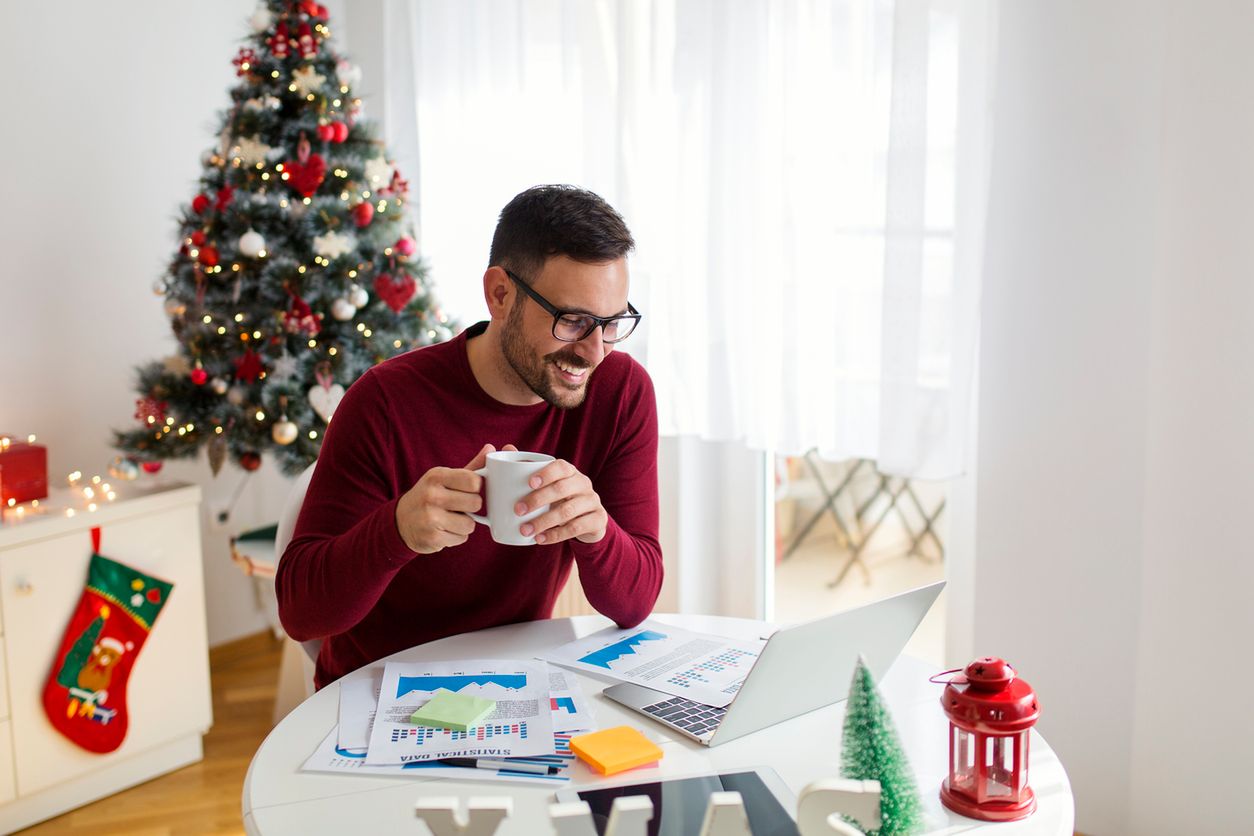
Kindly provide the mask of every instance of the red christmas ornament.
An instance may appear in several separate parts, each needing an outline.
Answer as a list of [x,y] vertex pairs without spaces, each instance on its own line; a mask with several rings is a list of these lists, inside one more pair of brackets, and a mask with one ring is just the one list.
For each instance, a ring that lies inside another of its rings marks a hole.
[[311,337],[316,335],[321,330],[321,317],[313,313],[309,305],[299,296],[293,294],[291,304],[284,316],[284,328],[289,333],[299,333]]
[[201,230],[196,230],[191,233],[189,237],[191,244],[197,247],[204,246],[206,239],[206,234]]
[[355,205],[351,211],[352,216],[357,227],[362,228],[368,226],[371,222],[373,218],[375,210],[372,204],[368,202],[363,202]]
[[210,203],[209,197],[203,194],[199,194],[191,201],[191,207],[194,212],[198,214],[202,213],[209,207]]
[[215,199],[215,208],[220,212],[224,210],[230,203],[233,197],[234,188],[227,185],[217,192]]
[[239,459],[239,463],[242,468],[247,471],[255,471],[261,466],[261,457],[258,453],[249,451],[240,455]]
[[333,141],[335,134],[335,127],[331,124],[321,124],[317,126],[317,133],[320,139],[324,142],[329,142]]
[[273,56],[279,59],[283,59],[287,58],[290,52],[289,35],[286,22],[280,22],[276,28],[275,33],[266,41]]
[[320,18],[325,19],[328,15],[326,8],[312,0],[302,0],[299,7],[300,11],[312,18]]
[[287,184],[303,197],[311,197],[317,190],[325,178],[326,166],[325,160],[318,154],[310,152],[310,144],[302,132],[297,148],[297,161],[288,160],[284,164],[284,171],[288,176]]
[[349,128],[347,124],[343,122],[336,122],[331,125],[333,132],[333,142],[340,143],[346,141],[349,133]]
[[219,254],[215,247],[211,245],[206,245],[199,249],[197,258],[200,263],[207,267],[212,267],[217,265],[219,261]]
[[260,356],[249,347],[242,356],[238,357],[233,361],[236,369],[235,377],[239,380],[246,382],[255,382],[265,370]]
[[396,313],[400,313],[415,295],[417,290],[416,282],[411,276],[403,273],[394,278],[390,274],[382,273],[376,277],[373,286],[376,295],[381,299]]
[[307,59],[315,57],[317,53],[317,44],[313,36],[311,28],[308,23],[301,23],[298,29],[297,44],[302,58]]
[[962,815],[986,821],[1010,821],[1028,817],[1036,808],[1036,799],[1028,783],[1029,732],[1039,716],[1039,705],[1030,684],[1016,676],[1014,669],[999,657],[984,657],[971,662],[961,674],[947,683],[940,701],[950,722],[950,756],[949,775],[942,784],[940,795],[943,805]]
[[198,386],[202,385],[207,381],[208,377],[207,372],[202,368],[198,367],[191,370],[190,375],[190,379],[192,383]]
[[150,397],[145,397],[136,400],[136,410],[133,416],[141,422],[152,425],[162,423],[166,416],[167,402]]
[[233,62],[236,67],[237,76],[242,76],[247,75],[250,71],[252,66],[255,66],[257,59],[254,50],[245,47],[240,49]]
[[140,464],[145,473],[153,474],[159,472],[162,468],[164,462],[158,461],[145,461]]
[[407,236],[403,236],[397,240],[393,247],[394,251],[400,255],[406,257],[412,256],[416,251],[416,244],[413,239]]

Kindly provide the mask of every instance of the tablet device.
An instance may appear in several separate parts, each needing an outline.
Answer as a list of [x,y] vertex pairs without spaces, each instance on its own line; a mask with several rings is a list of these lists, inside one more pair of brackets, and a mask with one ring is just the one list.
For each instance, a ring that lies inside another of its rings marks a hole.
[[597,833],[604,834],[614,798],[644,795],[652,800],[654,813],[647,830],[648,836],[690,836],[700,832],[711,792],[735,791],[740,793],[748,818],[751,831],[755,836],[800,836],[791,812],[795,807],[795,798],[774,770],[766,766],[700,776],[665,778],[647,782],[559,790],[555,795],[559,802],[586,801],[590,806]]

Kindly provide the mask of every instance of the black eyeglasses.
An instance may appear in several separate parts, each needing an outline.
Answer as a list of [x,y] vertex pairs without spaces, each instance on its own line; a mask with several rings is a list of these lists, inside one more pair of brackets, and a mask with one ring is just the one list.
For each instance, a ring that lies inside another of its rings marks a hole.
[[503,268],[506,274],[534,301],[553,316],[552,334],[556,339],[566,342],[578,342],[590,336],[598,327],[602,327],[602,342],[609,344],[617,343],[626,339],[635,329],[641,318],[641,314],[628,302],[629,313],[610,317],[598,317],[585,313],[560,310],[533,289],[525,281],[508,269]]

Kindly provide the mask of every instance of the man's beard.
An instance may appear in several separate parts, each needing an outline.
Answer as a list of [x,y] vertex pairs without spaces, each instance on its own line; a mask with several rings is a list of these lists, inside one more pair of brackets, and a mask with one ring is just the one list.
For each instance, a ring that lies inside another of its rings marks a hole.
[[[522,334],[522,304],[514,304],[502,332],[501,341],[502,351],[507,363],[528,388],[549,404],[559,408],[567,409],[579,407],[586,397],[587,381],[592,373],[590,366],[571,349],[555,352],[538,359],[525,341]],[[590,368],[582,383],[575,388],[554,380],[549,371],[556,360],[575,368]]]

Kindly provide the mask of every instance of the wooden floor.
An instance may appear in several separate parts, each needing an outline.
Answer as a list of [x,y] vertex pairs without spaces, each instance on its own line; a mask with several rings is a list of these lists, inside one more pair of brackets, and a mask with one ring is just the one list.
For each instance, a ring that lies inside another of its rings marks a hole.
[[268,631],[210,650],[214,724],[204,739],[204,759],[200,762],[34,826],[20,833],[41,836],[56,834],[126,834],[130,836],[155,836],[167,834],[243,834],[240,807],[242,785],[249,761],[271,728],[273,706],[282,645]]

